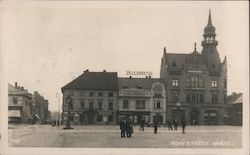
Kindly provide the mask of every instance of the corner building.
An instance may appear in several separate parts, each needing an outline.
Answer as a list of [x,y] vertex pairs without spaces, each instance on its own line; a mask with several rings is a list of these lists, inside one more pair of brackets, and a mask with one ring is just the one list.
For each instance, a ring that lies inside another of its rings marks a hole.
[[133,124],[137,124],[141,122],[141,119],[144,119],[146,124],[149,123],[153,123],[153,120],[156,119],[158,120],[160,124],[165,124],[166,120],[166,89],[162,79],[156,78],[146,77],[148,78],[120,78],[118,79],[119,85],[119,97],[118,116],[118,120],[128,117],[132,120]]
[[167,115],[168,119],[180,119],[183,115],[189,124],[195,123],[201,124],[212,125],[223,124],[224,115],[226,111],[227,104],[226,100],[227,96],[227,63],[226,58],[221,62],[217,48],[218,42],[216,39],[215,27],[212,25],[211,12],[209,11],[208,23],[204,30],[202,45],[203,48],[200,54],[196,49],[196,43],[195,46],[194,51],[189,54],[167,53],[166,49],[165,47],[161,63],[160,78],[164,79],[165,84],[167,87]]
[[[118,97],[118,80],[116,72],[106,72],[105,70],[102,72],[90,72],[87,70],[85,70],[84,73],[77,78],[66,85],[62,88],[63,98],[63,120],[65,123],[68,118],[72,124],[78,124],[116,124],[117,115],[116,113],[117,109]],[[66,102],[70,98],[71,103]]]

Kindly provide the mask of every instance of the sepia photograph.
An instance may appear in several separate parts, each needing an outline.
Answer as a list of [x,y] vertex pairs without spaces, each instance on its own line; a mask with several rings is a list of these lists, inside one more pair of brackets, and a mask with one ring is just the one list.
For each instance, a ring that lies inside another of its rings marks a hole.
[[23,154],[104,154],[108,155],[115,154],[216,154],[249,155],[249,5],[248,1],[68,1],[1,1],[0,6],[0,99],[0,154],[6,155]]

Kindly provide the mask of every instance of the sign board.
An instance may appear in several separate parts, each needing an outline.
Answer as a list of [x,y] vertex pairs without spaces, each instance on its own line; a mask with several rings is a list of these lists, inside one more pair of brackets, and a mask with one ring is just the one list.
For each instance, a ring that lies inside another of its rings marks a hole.
[[126,75],[131,76],[151,76],[154,74],[152,72],[148,71],[128,71],[127,70]]

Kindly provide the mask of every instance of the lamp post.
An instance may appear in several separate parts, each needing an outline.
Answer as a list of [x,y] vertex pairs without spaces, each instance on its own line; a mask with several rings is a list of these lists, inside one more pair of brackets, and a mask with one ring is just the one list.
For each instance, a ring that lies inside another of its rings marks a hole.
[[74,129],[70,126],[70,122],[69,117],[72,103],[72,98],[69,96],[71,95],[67,96],[66,100],[65,100],[68,105],[67,119],[66,124],[66,126],[62,129]]

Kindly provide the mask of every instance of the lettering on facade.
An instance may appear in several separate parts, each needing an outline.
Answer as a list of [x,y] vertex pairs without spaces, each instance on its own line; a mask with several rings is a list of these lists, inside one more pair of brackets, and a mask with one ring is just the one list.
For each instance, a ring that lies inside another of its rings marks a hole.
[[131,76],[151,76],[154,74],[152,72],[146,71],[128,71],[127,70],[126,75]]

